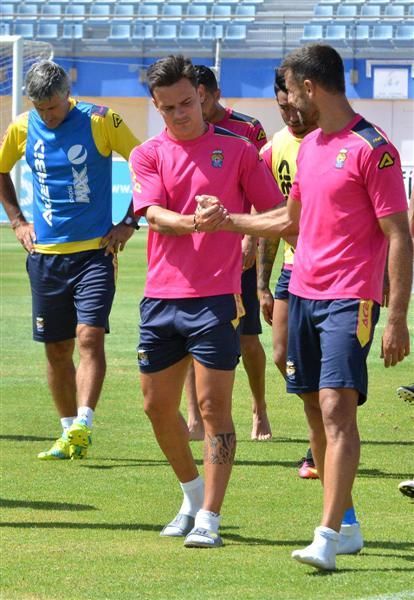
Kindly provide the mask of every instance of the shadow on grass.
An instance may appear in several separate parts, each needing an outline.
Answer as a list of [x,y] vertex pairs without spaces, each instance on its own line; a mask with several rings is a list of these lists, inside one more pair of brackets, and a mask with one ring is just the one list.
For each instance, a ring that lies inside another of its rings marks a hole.
[[[0,523],[0,527],[4,528],[31,529],[40,529],[93,530],[124,531],[151,531],[159,533],[165,524],[123,523],[90,523],[56,522],[4,522]],[[231,541],[245,545],[270,546],[275,546],[286,547],[287,549],[305,546],[309,543],[309,539],[279,540],[275,540],[245,536],[239,534],[231,531],[239,528],[235,526],[225,526],[221,528],[225,540]],[[407,542],[397,542],[376,541],[365,543],[364,551],[373,548],[380,548],[386,550],[393,550],[397,552],[410,551],[413,547],[411,543]],[[413,562],[413,556],[387,555],[393,558],[399,558]],[[372,556],[385,556],[383,553],[379,554],[363,553],[361,558]],[[409,569],[399,569],[404,570],[414,571],[414,566]],[[389,569],[391,571],[398,569]]]
[[0,441],[4,440],[7,441],[33,442],[42,441],[55,441],[57,437],[45,437],[29,435],[15,435],[11,434],[7,435],[0,435]]
[[99,510],[95,507],[90,505],[77,504],[64,502],[30,501],[6,499],[0,498],[0,508],[26,508],[42,510],[50,510],[73,511],[88,511]]

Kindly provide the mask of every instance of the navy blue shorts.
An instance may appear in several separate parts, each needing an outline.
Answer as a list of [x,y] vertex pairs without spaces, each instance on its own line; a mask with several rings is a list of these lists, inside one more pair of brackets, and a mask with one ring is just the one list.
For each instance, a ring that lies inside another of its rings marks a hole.
[[240,296],[227,294],[202,298],[170,299],[166,300],[145,298],[140,302],[140,338],[138,348],[138,365],[142,373],[158,372],[171,366],[190,354],[200,363],[209,368],[223,370],[234,370],[238,363],[240,354],[239,318],[243,311]]
[[243,271],[241,280],[242,292],[242,299],[245,310],[245,315],[240,322],[240,335],[257,335],[262,333],[262,330],[260,318],[260,307],[257,290],[257,276],[256,265],[247,270]]
[[104,328],[109,333],[109,316],[115,292],[115,273],[116,267],[113,255],[105,256],[103,249],[61,255],[57,254],[52,255],[37,253],[28,255],[26,266],[31,284],[32,296],[33,339],[42,342],[58,342],[76,337],[76,325],[83,324]]
[[285,300],[289,300],[289,294],[288,289],[292,273],[292,269],[282,268],[279,278],[276,284],[274,295],[275,299]]
[[288,391],[295,394],[314,392],[324,388],[352,388],[359,392],[359,404],[363,404],[366,399],[368,382],[366,361],[372,341],[375,327],[379,317],[380,306],[371,300],[348,299],[330,300],[307,300],[290,293],[289,301],[288,344],[286,374]]

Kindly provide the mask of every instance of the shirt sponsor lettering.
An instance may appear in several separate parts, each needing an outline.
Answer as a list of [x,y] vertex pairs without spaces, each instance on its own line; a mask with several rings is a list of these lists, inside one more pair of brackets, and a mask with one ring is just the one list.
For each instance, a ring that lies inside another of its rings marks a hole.
[[78,170],[74,167],[82,165],[84,164],[87,158],[87,151],[85,147],[79,144],[75,144],[69,148],[67,155],[69,160],[72,164],[73,186],[68,189],[70,199],[72,202],[85,203],[89,203],[90,199],[89,195],[90,191],[88,179],[87,164]]
[[44,211],[42,212],[42,216],[50,228],[52,225],[52,206],[49,189],[47,182],[47,175],[45,157],[45,145],[43,139],[38,139],[34,146],[34,174],[39,183],[39,188],[40,200],[44,205]]

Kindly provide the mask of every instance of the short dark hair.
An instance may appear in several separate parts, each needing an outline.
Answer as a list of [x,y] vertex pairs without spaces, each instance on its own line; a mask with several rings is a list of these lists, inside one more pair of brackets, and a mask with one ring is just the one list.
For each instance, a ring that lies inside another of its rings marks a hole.
[[306,79],[312,80],[328,91],[336,93],[345,93],[345,84],[344,65],[341,57],[337,51],[331,46],[324,44],[310,44],[299,48],[290,53],[284,60],[281,66],[283,71],[290,70],[295,80],[302,83]]
[[46,60],[42,60],[33,64],[26,75],[25,84],[25,91],[30,100],[36,102],[40,102],[51,98],[56,95],[63,97],[69,93],[70,89],[70,81],[68,76],[64,69],[54,62]]
[[282,69],[276,67],[275,71],[274,86],[274,92],[276,97],[279,91],[281,91],[287,94],[287,90],[285,82],[284,73]]
[[153,95],[153,90],[157,87],[170,86],[185,78],[189,80],[193,87],[197,88],[198,83],[194,67],[190,59],[187,58],[182,55],[171,55],[158,60],[149,67],[147,71],[147,81],[151,95]]
[[218,90],[218,83],[215,74],[212,69],[206,66],[202,65],[195,65],[194,67],[197,75],[197,79],[198,83],[204,85],[207,90],[213,93]]

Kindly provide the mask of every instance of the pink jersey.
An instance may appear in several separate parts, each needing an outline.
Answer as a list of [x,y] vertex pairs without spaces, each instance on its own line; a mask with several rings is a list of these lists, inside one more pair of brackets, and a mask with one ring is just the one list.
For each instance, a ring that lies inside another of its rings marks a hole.
[[[130,157],[130,164],[133,180],[133,196],[135,215],[142,216],[150,205],[157,205],[182,214],[193,214],[196,208],[195,196],[201,194],[216,195],[229,212],[237,213],[246,212],[245,197],[249,199],[248,213],[252,204],[257,211],[269,210],[284,200],[272,176],[260,158],[256,149],[251,143],[217,126],[209,125],[207,132],[194,140],[180,141],[171,139],[166,130],[133,150]],[[240,292],[242,263],[241,244],[242,235],[230,232],[198,233],[180,236],[162,235],[150,229],[148,236],[148,272],[144,295],[153,298],[180,298],[203,297]]]
[[300,230],[289,291],[301,297],[311,299],[361,298],[382,302],[383,277],[387,250],[387,241],[378,223],[378,219],[407,210],[407,204],[398,152],[381,131],[363,119],[360,115],[356,115],[344,129],[333,134],[326,135],[319,129],[307,135],[301,144],[297,162],[297,174],[290,194],[293,199],[301,202]]
[[222,127],[231,131],[250,140],[256,147],[259,151],[264,146],[267,141],[266,134],[260,122],[253,117],[237,112],[230,108],[225,108],[226,113],[224,118],[220,121],[216,123],[217,126]]

